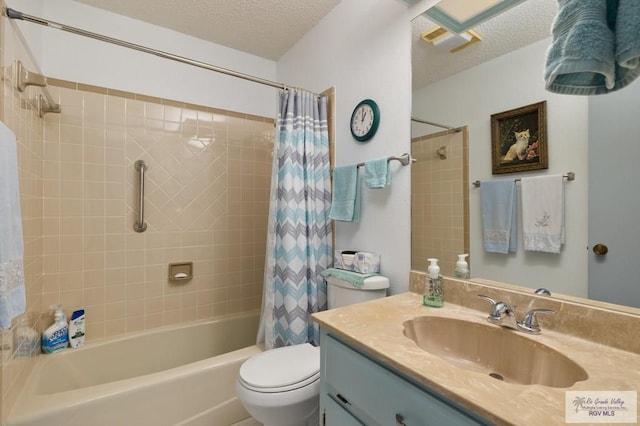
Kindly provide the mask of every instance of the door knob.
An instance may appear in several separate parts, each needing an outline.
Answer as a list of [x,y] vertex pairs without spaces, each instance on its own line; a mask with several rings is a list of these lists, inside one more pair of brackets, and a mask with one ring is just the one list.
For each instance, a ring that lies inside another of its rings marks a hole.
[[608,250],[608,247],[604,244],[600,243],[593,245],[592,252],[599,256],[607,254]]

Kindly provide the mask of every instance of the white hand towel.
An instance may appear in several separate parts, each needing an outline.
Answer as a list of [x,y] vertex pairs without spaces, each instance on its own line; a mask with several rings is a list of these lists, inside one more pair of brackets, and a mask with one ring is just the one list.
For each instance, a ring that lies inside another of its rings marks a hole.
[[559,253],[564,240],[564,184],[562,175],[550,175],[541,177],[523,178],[521,182],[522,204],[523,239],[524,249],[528,251],[539,251],[551,253]]
[[23,241],[18,183],[17,153],[16,138],[13,132],[0,121],[0,328],[6,329],[10,328],[12,319],[18,315],[24,313],[26,305],[25,286],[23,268]]

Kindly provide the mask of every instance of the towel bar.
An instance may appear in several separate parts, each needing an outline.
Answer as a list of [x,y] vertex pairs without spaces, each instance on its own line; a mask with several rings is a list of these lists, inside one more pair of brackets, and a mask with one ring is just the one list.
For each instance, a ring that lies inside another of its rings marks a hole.
[[[398,157],[394,156],[388,156],[387,161],[397,160],[398,161],[404,166],[406,166],[417,161],[416,159],[412,157],[409,153],[405,153]],[[363,162],[357,164],[357,167],[362,167],[366,164]]]
[[[569,173],[562,175],[564,176],[562,177],[567,179],[567,181],[571,181],[575,180],[575,173],[573,172],[567,172]],[[481,182],[478,180],[477,180],[471,183],[476,188],[481,186]],[[520,177],[515,179],[516,182],[521,181]]]

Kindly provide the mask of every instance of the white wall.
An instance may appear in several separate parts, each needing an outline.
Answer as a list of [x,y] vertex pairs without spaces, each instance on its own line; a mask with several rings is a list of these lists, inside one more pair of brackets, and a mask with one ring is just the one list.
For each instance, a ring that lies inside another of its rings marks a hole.
[[[344,0],[277,62],[278,79],[319,92],[332,86],[336,87],[336,165],[356,163],[384,156],[399,155],[410,150],[410,56],[411,12],[405,3],[394,0]],[[381,254],[383,275],[390,276],[393,294],[408,290],[410,263],[410,168],[401,166],[395,161],[392,165],[392,182],[390,188],[371,190],[362,187],[362,215],[360,223],[337,223],[336,243],[337,249],[352,249],[374,251]],[[355,141],[350,135],[349,120],[353,109],[359,101],[368,98],[374,99],[381,109],[381,123],[375,138],[364,144]]]
[[[136,51],[30,23],[15,21],[27,39],[30,47],[36,51],[43,73],[49,77],[56,78],[202,105],[263,116],[274,116],[276,108],[276,89]],[[7,0],[8,6],[25,13],[144,46],[270,80],[276,80],[276,63],[272,61],[149,24],[68,0]]]
[[[413,116],[454,126],[469,125],[469,181],[512,178],[533,175],[576,172],[576,180],[565,185],[566,203],[566,243],[559,255],[524,251],[520,231],[517,253],[508,255],[485,253],[482,244],[480,203],[480,189],[470,186],[471,264],[472,276],[486,278],[533,287],[545,287],[554,292],[587,297],[587,157],[588,135],[587,127],[588,97],[555,95],[544,90],[543,71],[545,53],[551,39],[546,39],[433,84],[413,93]],[[522,106],[539,102],[547,100],[547,125],[549,170],[503,175],[492,175],[490,115]]]

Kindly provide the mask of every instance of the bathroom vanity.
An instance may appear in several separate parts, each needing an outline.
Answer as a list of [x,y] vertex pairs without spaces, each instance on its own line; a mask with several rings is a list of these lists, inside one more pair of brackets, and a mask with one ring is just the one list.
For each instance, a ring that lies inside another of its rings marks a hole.
[[[503,424],[518,425],[541,424],[565,424],[566,391],[640,391],[640,342],[637,335],[640,325],[640,314],[615,310],[610,306],[596,306],[573,300],[564,300],[535,295],[528,289],[449,279],[445,283],[445,305],[442,309],[423,306],[421,294],[411,292],[314,314],[313,319],[321,325],[321,387],[320,408],[321,424],[331,425],[450,425]],[[557,314],[538,319],[543,332],[537,336],[503,328],[487,322],[488,304],[480,298],[480,294],[517,305],[520,313],[536,308],[553,309]],[[492,365],[491,357],[504,360]]]
[[490,424],[452,401],[447,399],[389,367],[376,361],[349,345],[345,344],[328,332],[323,331],[321,339],[321,372],[320,411],[323,417],[321,423],[327,425],[388,425],[393,424],[420,425],[425,423],[437,425],[454,424],[460,426]]

